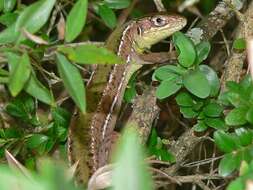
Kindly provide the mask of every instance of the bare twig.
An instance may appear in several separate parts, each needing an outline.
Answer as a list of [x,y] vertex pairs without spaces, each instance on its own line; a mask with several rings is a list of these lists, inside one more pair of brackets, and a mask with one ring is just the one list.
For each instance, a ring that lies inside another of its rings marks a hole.
[[133,0],[128,8],[123,10],[122,12],[118,18],[118,27],[119,27],[126,22],[127,19],[130,13],[131,13],[135,6],[139,1],[140,0]]
[[153,0],[154,4],[155,2],[156,7],[159,12],[165,12],[166,10],[162,2],[162,0]]

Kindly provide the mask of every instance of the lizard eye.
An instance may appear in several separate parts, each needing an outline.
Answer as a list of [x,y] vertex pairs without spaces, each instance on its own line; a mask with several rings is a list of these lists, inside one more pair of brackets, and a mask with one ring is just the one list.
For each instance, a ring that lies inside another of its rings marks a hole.
[[155,26],[164,26],[166,23],[165,17],[164,19],[162,16],[157,16],[153,18],[152,17],[152,21]]

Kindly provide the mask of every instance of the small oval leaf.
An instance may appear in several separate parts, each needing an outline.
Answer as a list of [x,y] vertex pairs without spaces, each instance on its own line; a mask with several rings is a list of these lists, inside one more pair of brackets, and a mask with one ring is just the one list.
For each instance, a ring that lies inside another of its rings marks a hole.
[[236,168],[236,161],[233,154],[231,152],[230,154],[226,154],[222,159],[219,164],[219,174],[224,177],[225,177],[231,174]]
[[202,62],[207,58],[209,53],[211,49],[210,43],[207,41],[203,41],[198,44],[196,46],[197,55],[196,64],[198,64]]
[[85,113],[86,109],[85,91],[84,84],[82,78],[78,69],[67,60],[65,56],[59,53],[56,54],[57,60],[57,67],[60,75],[63,81],[63,83],[68,92],[74,101],[83,113]]
[[229,112],[225,119],[226,124],[232,126],[243,125],[247,123],[246,117],[247,111],[248,113],[248,108],[246,107],[238,107],[240,108],[236,108]]
[[13,10],[16,4],[16,1],[18,0],[4,0],[4,12],[9,12]]
[[28,148],[32,149],[36,148],[42,144],[42,143],[46,142],[49,138],[48,136],[41,134],[34,134],[27,140],[27,144]]
[[179,63],[184,67],[189,67],[193,65],[195,61],[197,55],[194,44],[193,43],[190,38],[189,38],[182,33],[181,32],[177,32],[173,34],[173,42],[176,47],[177,50],[179,54],[178,59]]
[[209,104],[205,106],[203,110],[205,115],[209,117],[219,117],[223,111],[223,109],[219,104],[215,103],[209,103]]
[[15,29],[16,32],[20,32],[22,28],[24,28],[32,34],[38,31],[47,21],[50,15],[56,1],[57,0],[42,0],[38,1],[25,8],[18,18],[16,22]]
[[36,98],[42,102],[43,102],[52,106],[54,105],[54,99],[52,95],[48,89],[41,83],[38,80],[35,75],[31,74],[31,76],[27,83],[25,87],[25,91],[29,94]]
[[104,2],[109,8],[114,9],[122,9],[126,8],[130,5],[131,1],[129,0],[104,0]]
[[108,27],[112,29],[116,26],[117,23],[117,19],[115,14],[112,9],[110,9],[106,4],[102,4],[98,6],[98,13],[99,15],[103,20]]
[[206,77],[199,69],[195,69],[195,70],[188,72],[183,78],[183,83],[186,89],[190,92],[196,96],[200,98],[205,98],[209,96],[211,89],[211,88],[208,81]]
[[70,42],[74,40],[81,32],[85,24],[86,20],[87,11],[88,5],[88,1],[86,0],[78,0],[73,7],[67,17],[66,26],[66,33],[65,38],[66,42]]
[[158,87],[156,91],[156,97],[159,99],[163,99],[168,97],[174,94],[178,91],[179,91],[182,86],[181,84],[176,82],[175,80],[165,80],[167,81],[162,81],[160,85]]
[[217,131],[215,131],[214,136],[215,143],[218,147],[218,148],[224,152],[229,153],[236,149],[237,147],[237,141],[234,137],[229,134],[226,133],[226,132],[219,130]]
[[190,94],[185,92],[183,92],[179,93],[176,97],[176,100],[177,104],[181,106],[190,107],[194,105],[194,104],[193,100],[194,101]]
[[218,77],[216,72],[210,67],[206,65],[200,65],[199,67],[202,73],[204,73],[208,81],[211,88],[210,95],[211,96],[213,97],[214,96],[218,95],[220,87],[220,81]]
[[27,53],[24,53],[20,59],[20,61],[13,70],[14,71],[10,73],[10,77],[9,84],[8,86],[10,91],[12,95],[12,96],[16,96],[23,88],[28,79],[29,79],[31,71],[31,67],[29,57]]

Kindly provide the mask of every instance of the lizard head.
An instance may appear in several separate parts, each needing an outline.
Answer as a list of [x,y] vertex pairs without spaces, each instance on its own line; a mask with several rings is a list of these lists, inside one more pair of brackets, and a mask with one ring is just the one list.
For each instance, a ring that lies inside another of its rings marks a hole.
[[137,22],[137,29],[135,41],[135,45],[136,45],[138,50],[143,51],[143,50],[148,48],[148,49],[154,44],[168,37],[174,33],[175,32],[180,30],[185,26],[187,22],[185,18],[181,16],[177,15],[159,14],[157,14],[153,16],[149,16],[139,19]]

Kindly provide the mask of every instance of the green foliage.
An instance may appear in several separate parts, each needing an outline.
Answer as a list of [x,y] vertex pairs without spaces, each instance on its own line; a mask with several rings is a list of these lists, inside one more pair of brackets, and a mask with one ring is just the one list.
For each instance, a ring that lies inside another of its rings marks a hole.
[[72,8],[67,18],[66,25],[66,31],[65,40],[68,42],[70,42],[74,40],[81,32],[85,24],[86,20],[87,11],[88,5],[88,1],[86,0],[78,0]]
[[84,98],[85,96],[85,90],[81,75],[80,74],[77,68],[70,63],[65,56],[59,53],[57,55],[57,64],[58,70],[65,86],[68,92],[80,109],[84,114],[86,110],[86,102]]
[[3,2],[4,6],[3,9],[4,7],[4,12],[9,12],[13,10],[16,4],[16,1],[18,0],[3,0],[4,4]]
[[127,126],[124,132],[120,142],[118,146],[115,160],[116,162],[116,166],[113,172],[113,178],[112,176],[113,184],[113,189],[118,190],[125,190],[134,189],[145,190],[149,190],[153,189],[152,179],[150,173],[146,170],[148,169],[144,162],[144,154],[139,140],[137,131],[135,126]]
[[0,167],[0,185],[2,190],[9,190],[17,187],[21,190],[35,190],[33,189],[40,190],[55,190],[59,189],[74,190],[79,190],[79,188],[75,187],[74,183],[69,179],[66,177],[67,171],[66,167],[58,163],[54,163],[51,161],[47,160],[43,160],[40,164],[44,167],[40,167],[38,174],[33,174],[32,172],[32,177],[28,178],[15,171],[14,171],[7,167],[2,165]]
[[[36,155],[46,155],[56,144],[61,143],[66,141],[67,135],[67,131],[70,119],[70,114],[64,109],[59,107],[53,108],[52,113],[52,118],[47,120],[37,113],[37,105],[32,97],[27,95],[19,95],[11,102],[6,106],[6,112],[14,118],[15,118],[18,124],[17,126],[11,126],[13,128],[1,129],[0,136],[0,140],[1,144],[0,149],[2,151],[7,148],[17,155],[18,154],[22,157],[24,153],[32,152]],[[27,157],[28,160],[31,157]]]
[[97,47],[96,45],[90,44],[85,44],[87,45],[82,45],[75,48],[71,47],[69,47],[61,46],[57,49],[61,52],[65,53],[69,59],[70,60],[79,64],[119,64],[124,62],[117,56],[114,53],[103,47]]
[[[90,43],[84,44],[62,44],[63,39],[68,43],[78,39],[83,40],[101,40],[107,37],[107,32],[116,27],[120,10],[130,6],[131,0],[105,0],[93,1],[81,0],[61,2],[53,0],[24,1],[10,0],[0,0],[0,22],[3,29],[0,33],[1,54],[0,73],[0,84],[5,87],[7,93],[3,95],[7,102],[0,96],[0,103],[6,107],[3,114],[8,116],[6,121],[0,112],[0,157],[3,158],[4,149],[10,150],[14,155],[19,157],[28,168],[34,170],[39,157],[52,154],[57,149],[66,151],[67,133],[71,115],[65,108],[72,111],[71,102],[66,96],[65,89],[82,112],[86,112],[86,98],[84,82],[89,78],[85,75],[91,71],[89,64],[120,64],[124,62],[116,55],[102,46]],[[229,190],[243,190],[248,180],[252,180],[253,165],[252,161],[253,121],[253,87],[250,75],[246,76],[240,83],[228,82],[226,92],[217,97],[220,92],[220,81],[215,71],[209,66],[204,64],[211,49],[210,43],[205,41],[196,44],[182,33],[178,32],[173,35],[173,42],[179,56],[175,65],[167,65],[157,68],[154,72],[152,79],[159,82],[156,93],[157,98],[161,100],[174,97],[183,117],[193,124],[193,129],[197,132],[212,131],[215,144],[224,155],[219,164],[218,171],[223,176],[229,176],[232,172],[240,170],[240,176],[228,186]],[[139,144],[137,134],[131,130],[125,132],[118,150],[117,160],[118,164],[113,176],[113,182],[116,189],[152,189],[151,179],[146,167],[143,163],[144,156],[142,148]],[[18,185],[20,189],[77,189],[64,178],[64,171],[49,163],[39,170],[39,175],[35,175],[32,182],[12,172],[4,167],[0,167],[0,185],[2,190],[12,188],[10,184]],[[172,163],[176,161],[174,156],[168,151],[169,143],[159,137],[153,128],[148,144],[148,155],[155,155],[158,159]],[[130,103],[136,94],[136,76],[134,75],[130,81],[124,96],[125,101]],[[245,39],[236,39],[233,43],[233,48],[238,51],[244,50],[246,45]],[[210,0],[203,0],[200,4],[200,9],[205,9],[208,13],[215,2]],[[38,44],[24,33],[24,29],[35,37],[48,41],[47,45]],[[129,17],[139,16],[143,14],[141,10],[135,8]],[[176,1],[163,1],[168,7]],[[66,24],[60,22],[60,17],[66,17]],[[86,21],[89,6],[91,17]],[[66,33],[60,38],[59,33]],[[85,71],[80,74],[79,68]],[[100,37],[101,33],[105,34]]]
[[[173,42],[179,55],[177,65],[173,65],[163,66],[155,70],[152,79],[160,82],[155,95],[160,99],[170,97],[175,94],[176,101],[184,118],[188,119],[192,119],[196,122],[193,127],[196,132],[202,132],[206,130],[210,127],[214,129],[214,139],[215,143],[220,150],[225,153],[219,164],[219,174],[226,177],[236,170],[239,170],[243,162],[249,165],[253,157],[252,152],[253,130],[252,132],[253,116],[253,84],[250,76],[246,76],[240,83],[230,82],[226,84],[227,90],[218,97],[220,87],[220,83],[216,72],[208,66],[200,64],[207,58],[210,48],[210,44],[206,42],[201,42],[195,46],[190,39],[185,36],[181,33],[177,32],[173,37]],[[229,185],[228,189],[244,189],[247,177],[240,177]],[[243,40],[236,40],[232,46],[236,49],[244,49],[245,47]],[[154,133],[151,137],[151,147],[155,147],[160,141],[154,138]],[[226,109],[229,109],[229,113],[224,116],[223,114]],[[156,150],[150,150],[154,154]]]
[[181,32],[176,32],[173,36],[173,42],[179,54],[178,61],[178,65],[174,66],[175,65],[164,66],[159,68],[155,71],[153,76],[153,80],[161,81],[161,83],[157,89],[156,94],[157,98],[162,99],[169,97],[177,92],[184,87],[185,88],[194,95],[200,98],[206,98],[209,96],[213,96],[217,95],[220,85],[219,80],[216,73],[209,67],[205,65],[198,65],[206,59],[210,51],[210,44],[207,42],[201,42],[195,46],[191,40]]
[[138,73],[134,74],[133,75],[130,80],[129,79],[128,85],[125,91],[124,96],[124,101],[128,103],[132,103],[131,102],[135,96],[136,96],[137,92],[135,88],[136,84],[136,78],[137,74]]
[[226,105],[231,105],[234,107],[228,114],[225,119],[226,123],[231,126],[235,126],[242,125],[249,123],[252,124],[252,117],[253,95],[252,97],[253,92],[253,88],[252,81],[250,76],[247,76],[238,84],[234,82],[229,82],[227,83],[227,87],[228,91],[223,94],[220,98],[221,102]]
[[232,133],[227,133],[223,131],[216,131],[214,135],[214,139],[216,144],[222,151],[226,152],[225,156],[224,157],[219,164],[219,172],[222,176],[226,176],[232,173],[235,169],[239,169],[240,165],[244,160],[247,164],[248,163],[252,160],[253,156],[251,153],[252,149],[253,132],[251,129],[239,128]]
[[240,39],[236,39],[233,43],[233,48],[237,50],[244,50],[246,47],[246,42],[244,38],[238,38]]
[[[123,61],[115,54],[103,47],[91,44],[87,44],[76,46],[63,45],[58,42],[56,46],[57,35],[60,31],[65,32],[64,38],[66,42],[70,42],[79,37],[87,36],[85,25],[88,5],[88,1],[84,0],[75,1],[73,5],[68,3],[64,7],[60,12],[56,11],[56,0],[42,0],[30,2],[24,2],[13,0],[0,0],[0,21],[3,29],[0,33],[1,54],[3,59],[0,69],[0,84],[6,86],[8,100],[5,107],[5,113],[11,118],[11,122],[3,120],[4,127],[0,131],[0,157],[3,157],[4,149],[7,148],[24,160],[29,166],[34,169],[37,157],[51,153],[55,147],[61,147],[65,145],[67,138],[67,132],[70,118],[70,114],[63,107],[69,108],[69,102],[68,97],[65,97],[64,86],[71,97],[82,112],[85,112],[86,106],[84,80],[79,71],[82,66],[76,67],[75,62],[81,65],[86,64],[119,64]],[[113,11],[116,9],[123,9],[130,5],[130,0],[106,0],[94,3],[94,9],[94,13],[101,17],[105,24],[112,28],[116,26],[117,20]],[[65,7],[67,13],[65,26],[56,27],[60,17],[60,13]],[[34,38],[44,39],[49,43],[47,46],[39,44],[23,33],[24,29]],[[132,87],[130,91],[132,98],[135,94],[135,83],[132,83]],[[2,128],[2,116],[0,113],[0,124]],[[100,13],[95,8],[100,6]],[[114,20],[108,17],[115,16]],[[67,58],[62,53],[66,54]]]
[[14,71],[10,71],[9,85],[9,89],[12,95],[14,96],[18,95],[18,94],[23,88],[25,84],[29,78],[30,77],[31,69],[29,57],[26,53],[17,61],[19,62],[15,67],[14,64],[11,66],[14,66],[13,70]]
[[253,179],[252,175],[253,169],[253,162],[252,160],[249,164],[243,161],[240,167],[240,176],[230,183],[228,187],[227,186],[227,190],[242,190],[246,189],[246,185],[248,185]]
[[114,9],[122,9],[126,8],[130,5],[131,1],[129,0],[105,0],[103,1],[109,8]]
[[115,14],[112,9],[111,9],[105,4],[100,4],[102,5],[98,5],[98,13],[103,20],[107,26],[113,29],[116,25],[117,23],[117,19]]
[[174,155],[168,151],[168,150],[165,145],[163,140],[157,135],[156,129],[153,128],[149,139],[147,144],[148,150],[149,155],[151,156],[155,155],[159,160],[166,161],[172,163],[174,163],[176,161]]
[[31,33],[35,33],[43,27],[43,26],[47,21],[55,4],[56,0],[40,0],[25,8],[20,14],[15,24],[15,33],[20,33],[22,29],[25,29]]
[[191,67],[194,63],[197,56],[197,53],[194,45],[192,41],[182,33],[180,32],[176,32],[173,36],[173,42],[176,47],[179,54],[178,59],[179,64],[184,67],[188,68]]

